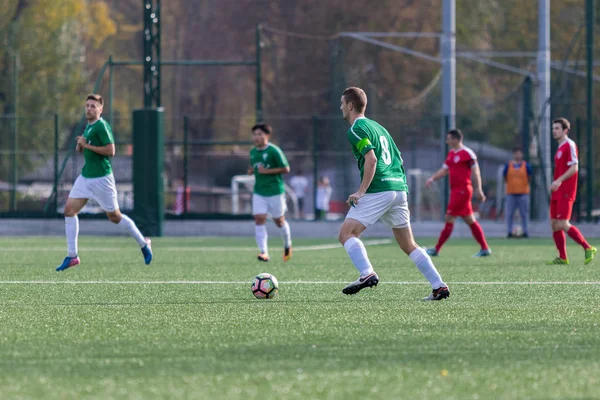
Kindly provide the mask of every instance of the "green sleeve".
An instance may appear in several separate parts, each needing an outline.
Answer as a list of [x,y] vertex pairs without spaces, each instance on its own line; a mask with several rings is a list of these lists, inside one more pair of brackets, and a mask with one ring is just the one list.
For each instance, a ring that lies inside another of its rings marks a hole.
[[99,124],[97,132],[97,135],[103,147],[109,144],[114,144],[114,140],[111,129],[109,124],[101,120],[101,124]]
[[368,136],[364,130],[356,124],[352,127],[351,127],[347,134],[349,140],[353,147],[357,149],[360,153],[363,157],[366,153],[375,148],[371,142]]
[[288,161],[285,155],[282,150],[278,148],[274,148],[274,157],[278,168],[282,168],[287,167],[289,166]]

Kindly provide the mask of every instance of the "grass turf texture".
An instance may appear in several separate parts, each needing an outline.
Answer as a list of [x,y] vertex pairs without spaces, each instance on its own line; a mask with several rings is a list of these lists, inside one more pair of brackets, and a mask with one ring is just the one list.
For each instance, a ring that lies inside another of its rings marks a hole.
[[[393,244],[366,246],[382,284],[351,297],[341,294],[342,286],[358,277],[341,245],[333,249],[303,250],[299,247],[336,242],[296,239],[294,258],[285,265],[281,260],[280,240],[270,241],[272,261],[267,264],[256,261],[253,239],[167,238],[153,240],[154,264],[145,267],[140,250],[130,238],[83,237],[80,242],[81,265],[60,274],[53,271],[65,255],[63,238],[2,238],[0,251],[0,398],[77,398],[224,398],[349,399],[432,398],[456,399],[523,398],[597,398],[600,385],[600,292],[597,285],[571,284],[516,284],[521,282],[600,282],[599,260],[584,267],[582,249],[570,246],[570,266],[546,266],[542,263],[556,256],[551,240],[490,240],[494,255],[485,259],[471,259],[478,246],[471,240],[451,240],[434,262],[451,289],[451,299],[440,302],[419,302],[431,290],[410,260]],[[256,300],[250,292],[250,281],[259,272],[270,272],[280,280],[280,294],[275,300]],[[469,284],[465,282],[493,282],[497,284]],[[197,281],[228,282],[210,284]],[[292,283],[302,281],[327,283]]]

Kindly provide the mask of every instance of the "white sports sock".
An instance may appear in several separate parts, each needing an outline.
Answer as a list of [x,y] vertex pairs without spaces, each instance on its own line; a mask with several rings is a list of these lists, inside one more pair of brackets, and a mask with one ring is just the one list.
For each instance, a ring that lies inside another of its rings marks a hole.
[[360,273],[360,277],[365,277],[374,272],[372,266],[370,262],[365,248],[361,240],[356,237],[352,237],[344,243],[344,247],[346,251],[351,259],[353,263]]
[[290,248],[292,244],[291,236],[290,227],[287,221],[284,221],[284,223],[280,229],[281,229],[281,236],[283,240],[284,248]]
[[135,224],[133,220],[132,220],[126,215],[122,213],[122,218],[118,224],[121,227],[127,231],[131,237],[135,238],[141,249],[146,245],[146,241],[144,237],[139,230]]
[[430,257],[424,249],[418,247],[409,255],[410,259],[414,262],[419,270],[424,276],[431,284],[433,289],[437,289],[443,286],[447,286],[442,280],[441,276],[436,269]]
[[266,225],[255,225],[255,237],[257,245],[261,253],[268,254],[268,250],[267,241],[268,237]]
[[69,257],[76,257],[78,253],[78,245],[77,243],[78,239],[79,227],[78,216],[72,217],[65,217],[65,230]]

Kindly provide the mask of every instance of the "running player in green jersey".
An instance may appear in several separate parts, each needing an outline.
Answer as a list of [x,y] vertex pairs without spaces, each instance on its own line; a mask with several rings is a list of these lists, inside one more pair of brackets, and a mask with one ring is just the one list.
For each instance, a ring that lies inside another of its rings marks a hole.
[[253,213],[255,221],[255,239],[260,251],[258,260],[266,262],[270,259],[268,252],[266,222],[267,214],[271,214],[275,223],[281,230],[281,236],[283,240],[284,250],[283,260],[288,261],[292,255],[292,245],[290,227],[284,216],[286,209],[285,189],[282,174],[289,173],[290,169],[287,159],[279,147],[269,142],[272,129],[268,124],[258,124],[252,127],[252,134],[255,145],[250,152],[250,161],[251,165],[248,171],[248,175],[255,175],[255,181],[253,199]]
[[101,116],[103,108],[103,98],[96,94],[91,94],[86,97],[85,110],[88,123],[82,135],[77,137],[76,150],[84,155],[85,161],[82,172],[73,185],[64,209],[65,225],[68,253],[62,264],[55,271],[62,271],[80,264],[77,245],[79,228],[78,214],[90,199],[94,200],[105,212],[110,221],[118,225],[137,241],[141,249],[146,265],[152,261],[151,241],[143,236],[133,221],[127,216],[121,213],[118,206],[115,182],[109,158],[115,155],[115,147],[111,127]]
[[410,258],[432,286],[432,293],[422,300],[439,300],[449,297],[449,291],[425,250],[415,243],[410,224],[410,215],[407,200],[408,190],[403,162],[395,142],[385,128],[376,122],[365,117],[367,97],[362,88],[350,87],[343,92],[341,99],[341,109],[343,116],[351,125],[347,135],[360,170],[361,182],[359,189],[349,197],[347,202],[351,207],[341,228],[338,238],[361,275],[358,280],[347,285],[342,291],[346,294],[355,294],[364,288],[375,286],[379,283],[379,278],[373,269],[364,246],[359,236],[369,226],[380,220],[391,228],[399,246]]

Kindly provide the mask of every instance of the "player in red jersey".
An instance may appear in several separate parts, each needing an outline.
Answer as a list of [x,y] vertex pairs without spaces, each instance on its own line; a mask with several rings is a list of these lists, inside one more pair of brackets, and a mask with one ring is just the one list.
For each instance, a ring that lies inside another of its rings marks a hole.
[[552,131],[553,136],[558,142],[558,147],[554,159],[555,166],[554,173],[554,180],[551,185],[551,192],[550,213],[553,236],[559,255],[554,260],[547,262],[548,265],[559,264],[570,264],[567,257],[565,232],[576,242],[583,247],[585,253],[584,264],[590,264],[598,249],[589,245],[585,238],[577,228],[569,223],[572,211],[572,207],[576,196],[578,175],[578,150],[576,144],[568,136],[570,125],[569,121],[563,118],[553,120]]
[[[482,202],[486,199],[481,187],[481,176],[475,153],[463,144],[463,134],[458,128],[448,132],[446,142],[450,149],[442,168],[426,181],[426,186],[430,187],[433,182],[449,174],[451,193],[446,213],[446,223],[440,235],[437,245],[433,248],[427,249],[427,253],[431,256],[437,256],[445,243],[451,235],[456,218],[461,217],[469,226],[475,239],[482,248],[473,257],[485,257],[491,255],[491,251],[486,241],[484,233],[480,225],[476,220],[473,212],[471,202],[473,194],[473,185],[475,189],[475,193]],[[471,178],[473,177],[474,185]]]

